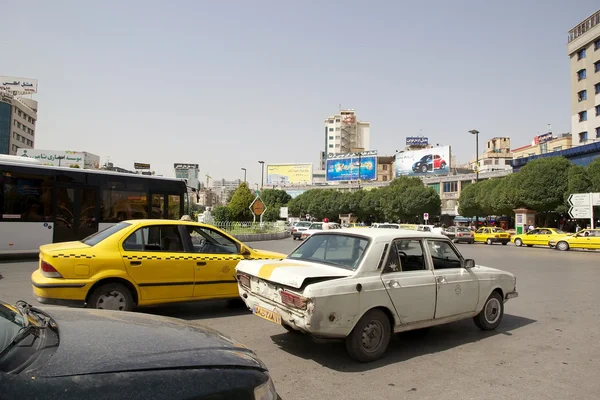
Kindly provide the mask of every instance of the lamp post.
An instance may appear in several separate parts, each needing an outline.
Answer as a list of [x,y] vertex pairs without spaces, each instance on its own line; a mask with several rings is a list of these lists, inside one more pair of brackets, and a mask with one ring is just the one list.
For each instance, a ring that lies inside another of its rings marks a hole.
[[478,149],[479,149],[478,143],[478,139],[479,131],[475,130],[471,130],[468,132],[474,135],[475,135],[476,139],[476,182],[480,181],[479,180],[479,153]]
[[264,161],[258,161],[259,164],[261,164],[261,190],[263,189],[264,181]]
[[244,171],[244,183],[246,183],[247,172],[246,168],[242,168],[240,169]]

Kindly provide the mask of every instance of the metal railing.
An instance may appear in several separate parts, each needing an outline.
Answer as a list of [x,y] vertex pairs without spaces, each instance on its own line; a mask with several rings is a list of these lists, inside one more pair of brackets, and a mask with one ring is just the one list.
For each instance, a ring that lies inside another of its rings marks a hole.
[[277,221],[275,222],[262,222],[264,223],[256,222],[257,223],[249,222],[214,222],[212,225],[232,235],[251,234],[256,234],[277,233],[284,232],[288,229],[283,221]]

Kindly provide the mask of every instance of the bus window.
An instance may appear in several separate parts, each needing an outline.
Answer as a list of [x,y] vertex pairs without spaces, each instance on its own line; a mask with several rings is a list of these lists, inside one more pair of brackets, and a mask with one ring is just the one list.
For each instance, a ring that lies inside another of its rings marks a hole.
[[164,219],[164,213],[165,199],[164,195],[160,194],[153,194],[152,197],[151,214],[151,218],[156,219]]
[[131,219],[142,219],[147,218],[147,206],[148,202],[146,193],[142,192],[108,190],[104,190],[102,194],[103,206],[103,213],[102,218],[104,222],[118,222]]
[[42,176],[19,174],[2,175],[3,208],[2,211],[2,219],[29,222],[50,221],[52,218],[52,182],[50,178]]
[[179,195],[169,195],[168,200],[169,215],[168,216],[169,219],[177,219],[181,218],[181,196]]

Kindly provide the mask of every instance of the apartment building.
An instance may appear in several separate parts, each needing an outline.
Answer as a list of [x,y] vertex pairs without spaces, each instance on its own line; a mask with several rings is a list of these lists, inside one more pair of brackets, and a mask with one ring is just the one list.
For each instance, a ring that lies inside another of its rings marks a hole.
[[321,159],[325,158],[330,154],[340,154],[370,150],[370,123],[358,120],[355,111],[351,109],[347,109],[329,117],[324,121],[325,129],[325,150],[321,155]]

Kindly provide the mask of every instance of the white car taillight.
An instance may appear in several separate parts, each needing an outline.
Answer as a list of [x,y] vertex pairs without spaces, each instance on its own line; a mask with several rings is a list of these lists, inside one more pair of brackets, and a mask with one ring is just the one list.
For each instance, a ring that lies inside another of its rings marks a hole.
[[280,294],[282,302],[287,305],[300,309],[305,310],[307,306],[308,299],[299,295],[289,292],[285,291],[281,291]]
[[248,275],[240,273],[237,274],[237,279],[240,284],[240,285],[245,287],[250,288],[250,278]]

